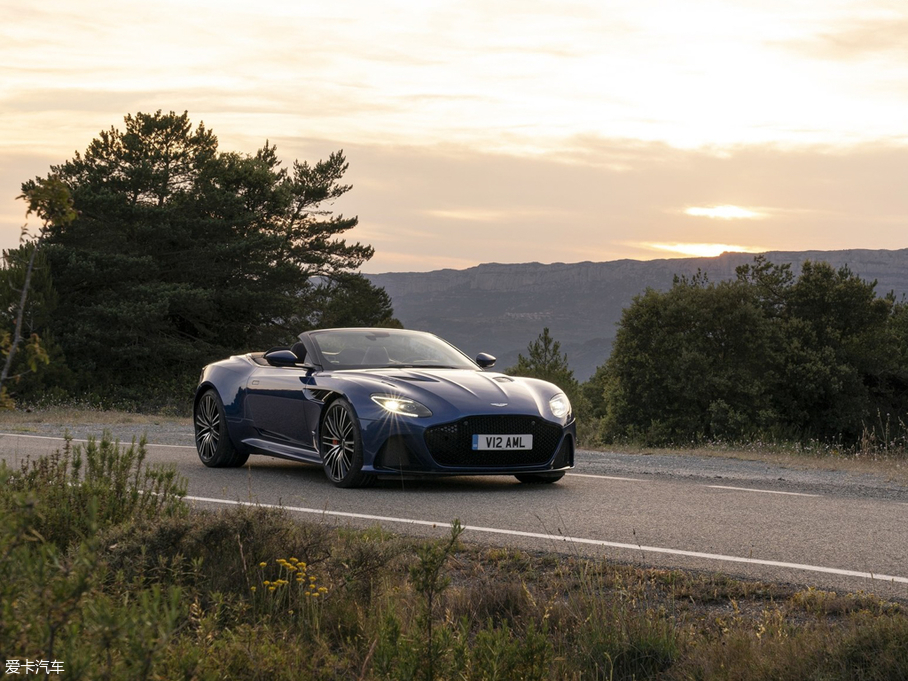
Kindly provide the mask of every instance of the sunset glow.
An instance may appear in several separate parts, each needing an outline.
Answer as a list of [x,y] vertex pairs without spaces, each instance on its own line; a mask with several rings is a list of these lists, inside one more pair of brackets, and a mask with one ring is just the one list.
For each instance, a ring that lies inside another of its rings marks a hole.
[[351,165],[343,180],[354,187],[332,209],[360,217],[360,226],[347,237],[376,247],[366,271],[379,272],[402,266],[425,270],[463,263],[645,258],[733,251],[908,247],[908,194],[894,178],[908,175],[908,74],[908,5],[887,0],[764,0],[611,1],[503,0],[497,3],[336,0],[277,0],[259,5],[211,0],[161,0],[156,3],[54,0],[23,4],[0,0],[0,248],[15,247],[25,216],[20,184],[83,151],[101,131],[122,126],[126,113],[183,110],[217,134],[222,151],[253,154],[268,140],[288,166],[296,159],[314,162],[341,148]]
[[733,252],[756,253],[768,250],[764,248],[756,248],[737,245],[705,243],[647,243],[642,246],[661,251],[665,251],[685,256],[696,257],[714,257],[726,252]]

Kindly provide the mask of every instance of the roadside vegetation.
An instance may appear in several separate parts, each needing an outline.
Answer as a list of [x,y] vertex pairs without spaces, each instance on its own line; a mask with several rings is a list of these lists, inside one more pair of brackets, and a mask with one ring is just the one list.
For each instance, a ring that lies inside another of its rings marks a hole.
[[757,255],[752,265],[738,267],[735,280],[711,282],[703,275],[676,278],[671,290],[645,290],[624,310],[611,354],[587,382],[578,383],[558,342],[545,329],[508,372],[551,380],[567,391],[577,416],[580,445],[586,447],[657,448],[681,450],[780,452],[794,455],[908,460],[908,303],[889,294],[878,297],[875,282],[864,281],[845,268],[836,271],[826,263],[805,263],[797,277],[787,264],[776,265]]
[[542,554],[467,544],[456,520],[434,540],[406,539],[378,529],[353,529],[300,521],[286,512],[253,508],[214,512],[190,509],[184,502],[185,484],[172,469],[146,466],[143,441],[126,448],[105,438],[82,446],[68,443],[56,455],[0,470],[0,653],[7,659],[61,661],[65,678],[82,679],[668,679],[891,680],[908,678],[908,613],[904,605],[863,593],[845,594],[734,580],[724,576],[616,565],[559,552]]
[[584,389],[599,440],[606,443],[630,441],[651,446],[727,442],[797,443],[809,449],[820,444],[833,448],[904,454],[908,448],[908,304],[889,295],[877,296],[874,282],[864,281],[845,268],[836,271],[826,263],[805,263],[797,277],[786,264],[776,265],[758,255],[752,265],[740,266],[734,280],[713,283],[704,276],[676,279],[672,288],[664,292],[649,290],[638,296],[623,313],[611,355]]

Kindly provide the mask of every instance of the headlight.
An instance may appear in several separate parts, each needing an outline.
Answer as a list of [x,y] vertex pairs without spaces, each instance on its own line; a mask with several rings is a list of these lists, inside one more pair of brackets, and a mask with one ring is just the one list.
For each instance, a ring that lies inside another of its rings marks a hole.
[[550,399],[549,405],[554,416],[561,419],[571,413],[571,406],[567,396],[560,392]]
[[432,415],[432,412],[424,405],[414,400],[408,398],[396,396],[395,395],[372,395],[371,399],[387,411],[393,414],[414,417],[427,417]]

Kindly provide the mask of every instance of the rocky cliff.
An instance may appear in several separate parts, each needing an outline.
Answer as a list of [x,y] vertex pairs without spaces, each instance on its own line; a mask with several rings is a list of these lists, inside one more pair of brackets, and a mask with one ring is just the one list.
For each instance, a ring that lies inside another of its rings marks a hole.
[[[579,380],[586,380],[608,356],[622,309],[648,287],[660,290],[669,289],[675,275],[692,275],[701,269],[713,282],[734,277],[737,266],[754,261],[751,254],[727,253],[717,257],[641,261],[585,262],[569,264],[485,264],[463,270],[443,270],[421,273],[391,273],[367,275],[372,282],[385,288],[392,298],[396,315],[406,327],[431,331],[451,341],[470,354],[489,352],[499,358],[498,369],[515,364],[518,352],[526,352],[526,346],[548,325],[554,338],[560,341]],[[865,280],[876,280],[879,296],[893,290],[899,298],[908,294],[908,249],[896,250],[868,250],[773,252],[764,254],[771,263],[791,263],[796,274],[805,260],[830,262],[835,268],[846,266]]]

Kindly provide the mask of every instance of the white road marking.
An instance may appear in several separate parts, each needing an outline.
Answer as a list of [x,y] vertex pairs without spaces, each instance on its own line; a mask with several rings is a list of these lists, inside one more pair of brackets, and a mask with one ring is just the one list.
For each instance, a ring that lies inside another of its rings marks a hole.
[[822,496],[817,494],[801,493],[780,491],[738,487],[715,485],[705,485],[709,488],[730,490],[761,493],[784,495],[810,497],[817,497]]
[[641,482],[645,480],[622,477],[576,473],[568,473],[567,475],[570,477],[580,477],[600,479],[622,481]]
[[[572,543],[698,558],[709,560],[777,567],[896,583],[908,584],[908,577],[895,576],[794,563],[741,557],[614,542],[577,537],[476,526],[465,525],[463,529],[471,531]],[[207,503],[280,509],[292,512],[414,525],[436,527],[445,527],[450,523],[327,510],[323,509],[287,506],[191,496],[185,496],[187,500]]]

